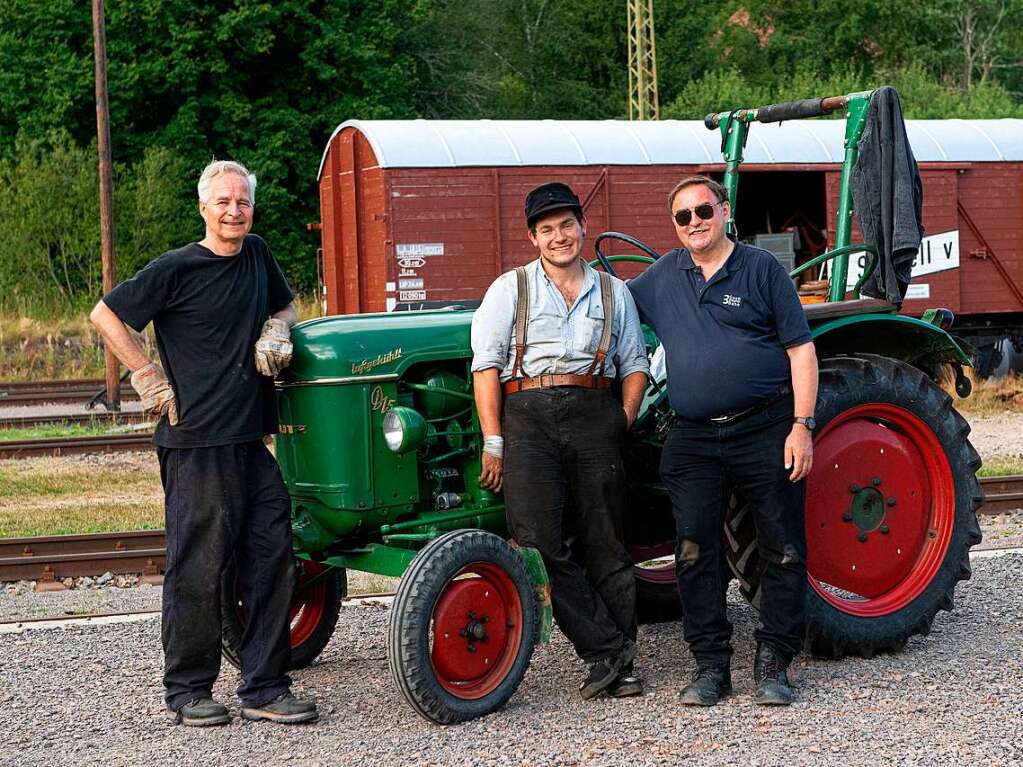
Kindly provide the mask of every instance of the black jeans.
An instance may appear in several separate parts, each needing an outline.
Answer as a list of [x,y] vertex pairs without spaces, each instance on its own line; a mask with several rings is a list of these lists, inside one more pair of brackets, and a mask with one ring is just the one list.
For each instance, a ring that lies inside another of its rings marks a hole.
[[516,393],[506,397],[502,414],[505,443],[504,477],[506,510],[510,531],[519,544],[539,549],[549,576],[554,617],[582,660],[592,662],[616,655],[621,650],[625,636],[636,638],[635,587],[631,558],[624,544],[622,517],[624,506],[624,471],[620,448],[626,420],[621,404],[608,391],[565,387]]
[[754,637],[790,660],[801,650],[805,607],[806,551],[804,521],[805,481],[789,482],[790,471],[784,468],[784,442],[792,427],[793,401],[790,394],[761,411],[728,424],[699,423],[682,420],[667,434],[659,470],[671,498],[677,533],[676,565],[678,586],[683,606],[684,637],[700,665],[728,665],[732,628],[726,616],[722,540],[723,517],[734,488],[749,504],[755,522],[761,566],[760,622]]
[[165,495],[167,556],[162,608],[162,637],[165,659],[165,701],[172,711],[201,695],[209,695],[221,667],[221,588],[223,572],[234,557],[239,577],[246,616],[246,627],[241,640],[242,679],[237,692],[244,706],[261,706],[291,688],[287,672],[290,661],[290,634],[289,611],[295,577],[290,534],[290,500],[275,460],[261,441],[202,448],[157,448]]

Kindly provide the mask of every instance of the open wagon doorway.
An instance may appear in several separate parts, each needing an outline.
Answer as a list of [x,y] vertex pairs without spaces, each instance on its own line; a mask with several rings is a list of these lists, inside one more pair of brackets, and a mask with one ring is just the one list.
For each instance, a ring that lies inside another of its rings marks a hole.
[[[825,172],[821,170],[760,170],[744,167],[739,185],[736,224],[739,240],[770,250],[790,270],[824,251],[827,243],[827,206]],[[814,268],[800,276],[801,283],[817,280],[820,276]]]

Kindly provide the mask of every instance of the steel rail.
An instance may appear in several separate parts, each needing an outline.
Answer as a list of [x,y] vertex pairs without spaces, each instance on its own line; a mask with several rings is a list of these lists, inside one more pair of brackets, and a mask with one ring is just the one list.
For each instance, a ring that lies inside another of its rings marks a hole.
[[0,414],[0,430],[6,429],[25,428],[42,425],[52,425],[133,424],[151,422],[153,417],[145,412],[111,412],[101,411],[92,413],[4,416]]
[[[60,580],[67,577],[97,576],[107,572],[114,574],[161,573],[165,563],[165,539],[163,530],[148,530],[55,536],[0,539],[0,582],[23,580]],[[995,515],[1023,507],[1023,475],[982,478],[980,482],[987,498],[979,512],[988,515]]]
[[38,456],[55,456],[75,454],[132,451],[143,451],[152,449],[152,433],[139,433],[98,435],[91,436],[22,440],[0,440],[0,459],[23,458]]
[[[80,402],[89,400],[106,387],[105,381],[101,379],[67,379],[60,380],[29,382],[0,382],[0,405],[30,405],[61,402]],[[137,399],[137,395],[130,388],[126,388],[122,399]]]

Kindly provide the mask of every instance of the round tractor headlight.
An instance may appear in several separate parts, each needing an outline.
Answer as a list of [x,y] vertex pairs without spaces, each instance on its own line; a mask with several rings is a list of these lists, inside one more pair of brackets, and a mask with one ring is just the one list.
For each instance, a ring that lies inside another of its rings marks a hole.
[[397,453],[402,454],[419,449],[425,443],[428,431],[426,422],[422,415],[412,408],[398,406],[391,409],[383,416],[382,430],[388,448]]

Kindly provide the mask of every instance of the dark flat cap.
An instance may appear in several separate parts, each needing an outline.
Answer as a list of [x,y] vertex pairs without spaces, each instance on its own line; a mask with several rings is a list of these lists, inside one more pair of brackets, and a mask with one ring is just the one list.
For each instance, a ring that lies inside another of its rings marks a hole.
[[580,200],[569,186],[559,182],[553,182],[539,186],[528,193],[525,199],[525,214],[528,228],[532,229],[536,222],[541,216],[549,211],[571,207],[581,221],[582,213]]

